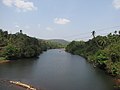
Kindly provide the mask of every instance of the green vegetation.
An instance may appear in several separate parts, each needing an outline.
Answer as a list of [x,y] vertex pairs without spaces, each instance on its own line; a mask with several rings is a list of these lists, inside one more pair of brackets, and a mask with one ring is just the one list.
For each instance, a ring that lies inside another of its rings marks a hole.
[[50,42],[43,40],[37,39],[33,37],[30,37],[25,34],[22,33],[22,30],[19,30],[21,31],[15,34],[8,34],[8,32],[6,31],[2,31],[4,30],[0,29],[0,60],[12,60],[22,58],[26,58],[37,57],[39,54],[48,49],[59,48],[62,46],[55,43]]
[[110,34],[106,36],[99,36],[95,37],[95,31],[91,34],[93,35],[93,39],[90,40],[85,42],[83,41],[73,41],[66,47],[66,51],[72,53],[72,54],[76,54],[84,57],[90,62],[94,64],[93,65],[98,67],[104,70],[114,76],[116,76],[120,77],[120,31],[119,31],[118,35],[116,30],[114,34]]
[[50,40],[46,40],[47,43],[46,44],[47,48],[50,49],[63,48],[67,46],[58,42],[54,42]]
[[46,41],[50,41],[50,42],[59,44],[63,47],[65,47],[70,43],[68,41],[61,39],[51,39]]

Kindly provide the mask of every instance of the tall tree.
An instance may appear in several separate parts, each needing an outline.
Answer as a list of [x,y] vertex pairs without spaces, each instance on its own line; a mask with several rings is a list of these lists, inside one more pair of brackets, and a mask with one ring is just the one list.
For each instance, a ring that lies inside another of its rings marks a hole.
[[95,31],[92,31],[92,35],[94,39],[95,37]]

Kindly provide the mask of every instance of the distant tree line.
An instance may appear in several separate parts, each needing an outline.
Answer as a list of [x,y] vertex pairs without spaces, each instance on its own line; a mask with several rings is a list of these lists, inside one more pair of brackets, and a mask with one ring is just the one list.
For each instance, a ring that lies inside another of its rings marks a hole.
[[56,43],[49,42],[44,40],[34,38],[34,37],[27,36],[27,35],[22,33],[22,30],[20,30],[20,32],[15,33],[17,34],[8,34],[8,32],[6,31],[2,31],[4,30],[0,29],[0,60],[12,60],[22,58],[26,58],[37,57],[39,54],[48,49],[59,48],[60,48],[63,46]]
[[113,34],[111,33],[106,36],[95,36],[95,30],[93,33],[92,31],[93,39],[89,39],[91,40],[84,42],[86,41],[73,41],[66,47],[66,51],[72,53],[72,54],[76,54],[84,57],[90,62],[94,64],[93,65],[98,67],[104,70],[114,76],[116,76],[120,77],[120,31],[115,31]]

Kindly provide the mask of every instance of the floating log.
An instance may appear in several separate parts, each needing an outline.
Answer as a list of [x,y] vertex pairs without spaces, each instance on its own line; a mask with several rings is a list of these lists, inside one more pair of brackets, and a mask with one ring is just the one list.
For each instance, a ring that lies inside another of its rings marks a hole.
[[37,89],[32,87],[32,86],[22,83],[18,81],[8,81],[11,83],[22,87],[30,90],[37,90]]

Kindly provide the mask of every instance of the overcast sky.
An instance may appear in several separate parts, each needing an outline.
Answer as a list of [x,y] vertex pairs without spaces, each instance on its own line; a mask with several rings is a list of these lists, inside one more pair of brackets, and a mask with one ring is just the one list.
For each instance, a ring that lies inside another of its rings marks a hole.
[[91,38],[91,31],[96,29],[96,33],[102,35],[112,32],[119,29],[120,31],[120,0],[0,0],[0,28],[4,30],[7,30],[12,33],[15,33],[22,29],[24,34],[25,33],[31,36],[43,39],[50,39],[57,38],[69,40],[79,40],[83,39],[83,40]]

